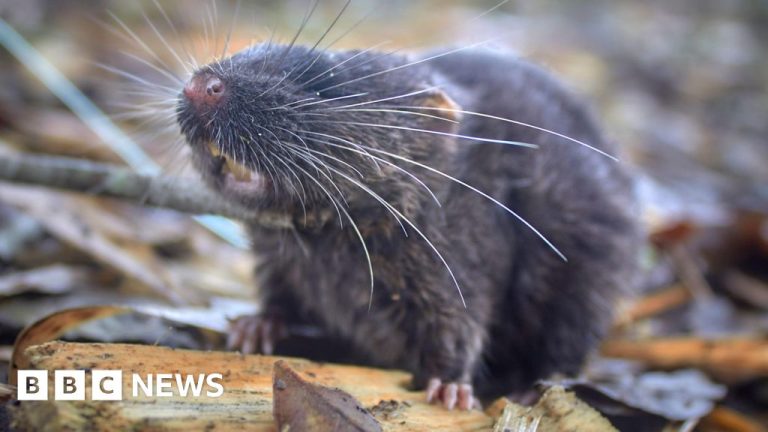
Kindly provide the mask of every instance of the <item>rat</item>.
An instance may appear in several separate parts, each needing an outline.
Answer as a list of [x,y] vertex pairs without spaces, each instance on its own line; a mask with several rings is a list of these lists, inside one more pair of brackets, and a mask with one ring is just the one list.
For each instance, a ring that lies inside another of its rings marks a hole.
[[179,95],[177,118],[195,166],[210,187],[226,199],[255,211],[268,210],[283,214],[295,224],[290,230],[247,226],[258,262],[255,272],[262,311],[234,321],[228,345],[244,352],[279,353],[291,324],[312,323],[343,348],[365,364],[410,371],[415,389],[425,389],[428,401],[468,410],[483,400],[527,390],[535,381],[556,373],[575,375],[610,326],[616,301],[633,287],[640,240],[630,169],[612,158],[616,146],[604,138],[589,109],[545,70],[508,53],[481,47],[410,55],[369,50],[321,51],[298,45],[259,43],[196,70]]

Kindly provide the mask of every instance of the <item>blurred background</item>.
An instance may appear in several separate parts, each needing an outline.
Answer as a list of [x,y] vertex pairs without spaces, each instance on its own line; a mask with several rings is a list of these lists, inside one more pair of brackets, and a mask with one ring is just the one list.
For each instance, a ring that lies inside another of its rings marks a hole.
[[[492,40],[488,45],[513,52],[547,68],[590,103],[609,136],[622,146],[622,161],[635,167],[650,242],[644,257],[645,275],[639,302],[631,303],[617,325],[617,337],[649,339],[672,336],[725,339],[737,336],[763,340],[768,328],[768,31],[768,3],[764,0],[577,0],[454,1],[450,0],[352,1],[321,47],[343,35],[332,47],[413,51]],[[171,331],[167,320],[183,316],[185,326],[203,322],[212,331],[227,324],[221,316],[253,310],[250,254],[215,237],[184,215],[64,193],[0,184],[0,362],[8,360],[16,332],[44,314],[83,304],[151,304],[164,311],[155,321],[143,319],[126,326],[84,331],[72,337],[77,339],[157,341],[179,346],[201,347],[200,339],[215,347],[220,334],[202,335]],[[124,132],[158,162],[167,174],[186,175],[187,161],[172,118],[162,116],[180,86],[156,68],[166,64],[183,80],[185,73],[171,50],[204,64],[229,46],[229,53],[261,40],[291,41],[312,3],[308,0],[268,1],[160,1],[76,0],[0,0],[0,17],[111,119],[110,127]],[[48,87],[4,48],[0,50],[0,155],[21,152],[54,154],[122,164],[120,157],[54,94],[65,89]],[[709,384],[727,386],[726,406],[758,423],[768,420],[768,345],[762,344],[763,365],[746,376],[735,377],[716,367],[700,366]],[[297,42],[314,45],[344,5],[342,1],[322,0]],[[637,377],[650,365],[648,359],[642,368],[630,368]]]

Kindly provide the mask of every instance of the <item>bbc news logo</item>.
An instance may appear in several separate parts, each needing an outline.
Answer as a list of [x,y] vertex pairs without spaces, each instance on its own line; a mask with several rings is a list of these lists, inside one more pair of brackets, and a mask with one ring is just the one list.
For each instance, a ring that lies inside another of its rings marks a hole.
[[[202,397],[217,398],[223,395],[225,389],[221,383],[223,375],[219,373],[205,374],[180,374],[162,373],[141,375],[134,373],[131,377],[130,396],[136,398],[141,396],[152,397],[171,397],[177,394],[183,397]],[[82,401],[86,399],[86,389],[87,383],[85,370],[55,370],[53,382],[53,399],[61,401]],[[90,370],[91,384],[90,400],[99,401],[123,401],[123,372],[119,370]],[[19,370],[17,376],[17,401],[43,401],[49,399],[49,372],[45,370]]]

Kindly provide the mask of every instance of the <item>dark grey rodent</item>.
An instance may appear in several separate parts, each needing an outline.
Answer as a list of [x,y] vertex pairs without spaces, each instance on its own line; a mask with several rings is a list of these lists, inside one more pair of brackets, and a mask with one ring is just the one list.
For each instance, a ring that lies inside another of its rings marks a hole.
[[[632,284],[639,241],[636,208],[629,178],[622,164],[563,137],[539,129],[470,113],[480,113],[535,125],[612,153],[588,112],[547,73],[512,56],[488,50],[462,50],[420,62],[417,57],[362,51],[316,52],[304,47],[260,44],[198,70],[183,91],[178,108],[179,123],[193,151],[195,165],[207,181],[225,197],[255,209],[279,210],[295,220],[296,230],[274,230],[249,226],[259,263],[256,273],[264,314],[238,322],[233,330],[232,344],[247,351],[271,349],[270,335],[277,333],[275,316],[287,323],[312,322],[372,365],[411,370],[417,388],[428,388],[428,398],[467,409],[472,403],[472,391],[484,398],[525,390],[536,380],[557,372],[574,375],[609,326],[615,301]],[[422,164],[448,174],[500,201],[533,225],[567,257],[566,262],[525,224],[478,192],[427,169]],[[466,307],[446,266],[424,237],[429,239],[451,269],[461,289]],[[375,282],[372,299],[365,248],[370,256]],[[499,141],[537,144],[538,149],[519,147]],[[373,194],[392,204],[396,210],[387,209]],[[390,164],[396,164],[419,178],[415,178]]]

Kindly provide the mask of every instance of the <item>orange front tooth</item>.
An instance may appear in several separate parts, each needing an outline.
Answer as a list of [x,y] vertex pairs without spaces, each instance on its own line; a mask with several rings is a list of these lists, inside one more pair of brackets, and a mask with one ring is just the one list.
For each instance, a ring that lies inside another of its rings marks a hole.
[[208,144],[207,145],[210,152],[214,157],[219,156],[221,153],[219,149],[216,145],[216,144],[212,142],[208,142]]
[[215,143],[210,140],[207,144],[208,149],[213,157],[217,157],[221,156],[225,159],[225,163],[223,167],[223,172],[227,172],[232,173],[236,180],[243,182],[250,181],[251,179],[251,171],[246,167],[236,162],[231,158],[225,154],[223,154]]
[[230,172],[232,173],[236,180],[243,182],[251,180],[251,171],[244,166],[234,161],[230,157],[225,156],[227,166]]

